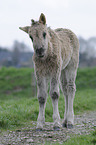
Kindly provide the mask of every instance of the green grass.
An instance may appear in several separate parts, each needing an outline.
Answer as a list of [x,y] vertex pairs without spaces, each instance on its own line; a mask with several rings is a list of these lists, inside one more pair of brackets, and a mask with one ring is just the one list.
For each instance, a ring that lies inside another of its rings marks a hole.
[[28,97],[30,95],[27,92],[31,91],[31,78],[33,69],[29,69],[29,68],[27,69],[23,68],[19,69],[13,68],[4,68],[0,69],[0,70],[0,96],[11,94],[14,94],[14,96],[16,92],[16,96],[17,95],[21,95],[19,94],[17,94],[17,91],[20,90],[22,90],[18,92],[21,93],[22,95],[22,92],[24,96],[24,93],[26,97],[26,92]]
[[[32,72],[33,70],[29,68],[16,69],[16,68],[4,68],[0,69],[0,128],[1,130],[12,129],[18,128],[26,125],[31,123],[31,121],[36,121],[37,119],[39,108],[39,106],[38,101],[36,97],[32,96],[31,82]],[[87,69],[80,69],[78,72],[76,83],[77,85],[77,91],[75,97],[74,104],[74,108],[75,114],[80,114],[85,112],[86,111],[96,111],[96,68],[91,69],[85,68]],[[50,97],[49,96],[47,101],[46,108],[46,114],[45,112],[46,121],[53,121],[52,116],[52,105]],[[64,98],[62,94],[60,94],[59,105],[59,109],[61,118],[63,118],[64,114]],[[91,81],[91,86],[90,84]]]
[[75,96],[74,103],[74,108],[75,114],[85,113],[83,112],[87,111],[92,111],[96,110],[96,89],[85,89],[84,91],[84,89],[80,91],[77,91]]
[[[93,133],[92,131],[90,135],[85,135],[75,136],[71,138],[67,141],[61,144],[64,145],[96,145],[96,129]],[[52,145],[54,144],[55,145],[60,145],[60,143],[53,143]],[[50,145],[50,143],[45,143],[45,145]]]
[[78,90],[84,89],[88,89],[93,88],[91,89],[96,89],[96,67],[94,68],[86,68],[80,69],[79,67],[77,75],[76,84]]
[[67,141],[68,142],[62,143],[65,145],[96,145],[96,129],[94,132],[89,135],[86,135],[76,136]]

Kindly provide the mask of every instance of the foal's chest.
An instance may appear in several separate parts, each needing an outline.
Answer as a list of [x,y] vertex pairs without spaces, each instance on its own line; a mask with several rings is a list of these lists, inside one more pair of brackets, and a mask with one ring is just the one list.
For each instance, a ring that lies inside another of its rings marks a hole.
[[57,57],[58,56],[53,56],[55,57],[47,57],[47,58],[43,60],[39,59],[35,61],[34,60],[35,66],[35,70],[37,74],[38,72],[38,75],[45,76],[49,76],[54,73],[58,71],[56,70],[58,70],[60,66],[60,62]]

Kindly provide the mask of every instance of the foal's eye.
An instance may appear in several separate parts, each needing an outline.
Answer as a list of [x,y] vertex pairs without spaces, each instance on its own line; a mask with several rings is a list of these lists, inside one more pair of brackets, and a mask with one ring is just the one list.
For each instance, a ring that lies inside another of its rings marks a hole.
[[32,36],[28,36],[31,38],[32,42],[33,42],[33,37]]
[[43,36],[45,40],[46,37],[46,32],[43,32]]

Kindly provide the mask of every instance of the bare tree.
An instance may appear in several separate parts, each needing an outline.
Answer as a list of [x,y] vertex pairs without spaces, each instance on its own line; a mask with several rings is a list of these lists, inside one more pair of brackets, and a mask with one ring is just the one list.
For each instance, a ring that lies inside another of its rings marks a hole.
[[20,52],[19,48],[18,41],[14,41],[13,47],[13,51],[12,56],[13,65],[16,65],[14,66],[18,65],[20,58]]

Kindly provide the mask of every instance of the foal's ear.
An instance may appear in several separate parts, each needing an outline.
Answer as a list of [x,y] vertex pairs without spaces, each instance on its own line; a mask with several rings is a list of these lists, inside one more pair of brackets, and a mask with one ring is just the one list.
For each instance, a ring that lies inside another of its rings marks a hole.
[[27,27],[20,27],[18,28],[25,32],[28,33],[30,26],[25,26]]
[[46,23],[46,18],[44,14],[42,12],[39,19],[39,22],[45,25]]

